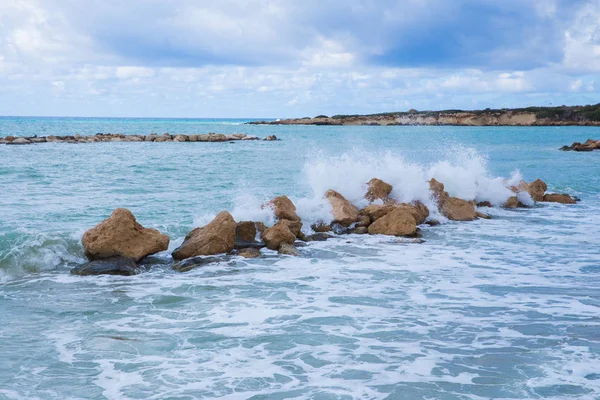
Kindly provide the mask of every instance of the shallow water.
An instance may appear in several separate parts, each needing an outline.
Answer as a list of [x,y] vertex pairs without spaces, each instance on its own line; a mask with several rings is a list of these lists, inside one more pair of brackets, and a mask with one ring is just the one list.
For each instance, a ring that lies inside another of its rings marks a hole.
[[[600,398],[600,153],[559,153],[558,146],[600,136],[595,128],[335,127],[287,127],[238,125],[243,121],[1,118],[0,134],[35,135],[110,132],[231,133],[276,134],[282,141],[223,143],[113,143],[0,146],[0,341],[0,399],[165,399],[221,398],[414,399]],[[145,273],[132,277],[75,277],[68,270],[85,260],[79,240],[84,231],[108,216],[115,207],[129,207],[141,223],[171,235],[171,251],[193,227],[203,224],[223,208],[232,211],[236,219],[270,220],[259,204],[276,195],[287,194],[294,200],[303,219],[308,222],[329,215],[320,197],[330,187],[359,203],[365,179],[377,176],[394,184],[394,195],[401,200],[427,199],[425,179],[438,176],[454,196],[502,199],[502,178],[517,179],[521,174],[528,182],[540,177],[549,183],[549,190],[577,195],[583,200],[575,206],[548,204],[520,210],[484,209],[495,219],[422,228],[425,243],[416,244],[388,237],[346,236],[301,248],[301,258],[278,257],[273,251],[256,260],[235,259],[179,275],[168,268],[169,253],[152,256]]]

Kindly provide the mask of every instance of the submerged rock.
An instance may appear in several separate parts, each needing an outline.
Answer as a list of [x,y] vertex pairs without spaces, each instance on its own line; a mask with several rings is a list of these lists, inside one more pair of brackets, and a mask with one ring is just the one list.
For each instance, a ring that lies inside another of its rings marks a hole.
[[193,230],[188,234],[180,247],[173,251],[172,255],[175,260],[181,260],[196,256],[204,256],[230,252],[234,249],[236,238],[236,222],[228,211],[223,211],[215,217],[215,219],[205,226]]
[[491,219],[493,218],[489,215],[482,212],[476,212],[477,217],[481,219]]
[[315,232],[320,233],[324,233],[331,232],[332,230],[332,228],[330,224],[322,223],[324,222],[321,222],[311,225],[311,229]]
[[237,255],[246,258],[258,258],[262,255],[261,254],[260,250],[257,248],[242,248],[244,249],[240,249],[237,251]]
[[577,200],[569,195],[567,194],[546,194],[543,198],[542,202],[552,202],[564,204],[575,204]]
[[559,150],[566,151],[589,152],[589,151],[600,150],[600,140],[588,139],[585,143],[575,142],[570,146],[563,146]]
[[113,211],[110,217],[88,231],[83,235],[82,242],[87,258],[91,260],[98,260],[118,256],[131,258],[138,261],[147,256],[162,251],[167,250],[170,240],[168,236],[155,229],[145,228],[137,222],[135,217],[128,209],[120,208]]
[[181,272],[187,272],[193,269],[209,265],[210,264],[214,264],[220,262],[227,261],[231,258],[226,256],[222,257],[216,257],[196,256],[178,262],[173,265],[171,269]]
[[283,243],[279,246],[278,252],[279,254],[284,255],[298,256],[299,254],[296,248],[293,244]]
[[339,193],[332,190],[328,190],[325,195],[325,197],[330,203],[332,207],[332,211],[334,222],[338,223],[344,226],[348,226],[358,220],[359,214],[358,209],[343,196]]
[[111,257],[106,259],[93,261],[81,266],[72,269],[71,273],[75,275],[87,276],[94,275],[114,275],[129,276],[138,274],[140,270],[137,265],[135,260],[133,258],[123,257]]
[[379,199],[384,201],[388,200],[388,196],[389,196],[393,189],[392,185],[389,184],[377,178],[372,178],[368,183],[368,189],[365,198],[371,202]]
[[335,237],[333,236],[323,232],[319,232],[314,234],[305,236],[304,240],[305,242],[318,241],[325,241],[329,239]]

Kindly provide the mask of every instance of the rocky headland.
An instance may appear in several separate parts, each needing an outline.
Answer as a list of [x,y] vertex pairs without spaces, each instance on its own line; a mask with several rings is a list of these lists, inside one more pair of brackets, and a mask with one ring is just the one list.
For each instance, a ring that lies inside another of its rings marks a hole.
[[[294,203],[286,196],[279,196],[265,203],[262,207],[271,209],[276,222],[270,227],[259,221],[236,221],[228,211],[222,211],[207,225],[195,228],[187,234],[182,244],[171,253],[171,269],[182,272],[214,263],[229,260],[234,257],[253,258],[263,257],[265,248],[284,256],[303,256],[302,248],[312,242],[334,239],[346,234],[371,235],[384,235],[407,238],[407,242],[422,243],[420,228],[424,223],[430,226],[439,225],[439,221],[431,218],[429,208],[420,201],[401,203],[390,197],[393,186],[374,177],[366,185],[365,198],[369,205],[360,209],[338,192],[329,189],[323,196],[331,207],[330,219],[326,221],[317,221],[306,227],[297,212]],[[110,217],[83,234],[82,243],[89,262],[74,268],[71,272],[78,275],[134,275],[143,271],[142,265],[145,258],[169,248],[170,238],[157,230],[143,227],[129,210],[120,208],[113,211]],[[492,207],[491,203],[470,201],[450,196],[441,182],[431,179],[429,183],[430,197],[441,215],[452,221],[472,221],[478,219],[489,219],[491,217],[477,208]],[[546,202],[574,204],[578,199],[567,194],[546,193],[547,184],[539,179],[529,183],[523,181],[517,186],[508,187],[514,195],[501,206],[507,208],[528,207],[522,203],[524,197],[531,200],[525,203]]]
[[600,104],[595,105],[548,107],[534,107],[510,109],[491,109],[466,111],[460,110],[424,111],[410,110],[406,112],[394,112],[364,115],[335,115],[330,117],[323,115],[302,118],[280,119],[273,121],[259,121],[249,122],[249,124],[284,125],[339,125],[343,126],[354,125],[380,126],[423,125],[485,126],[600,126]]
[[[98,133],[94,135],[73,135],[57,136],[53,135],[45,136],[21,137],[12,136],[0,137],[0,144],[13,145],[22,145],[46,143],[69,143],[73,144],[86,143],[109,142],[153,142],[157,143],[162,142],[226,142],[239,141],[260,140],[259,137],[242,133],[228,134],[213,133],[203,134],[173,134],[165,133],[161,135],[154,133],[147,135],[111,133]],[[274,135],[270,135],[262,139],[268,141],[280,140]]]
[[596,150],[600,150],[600,140],[588,139],[585,143],[575,142],[570,146],[565,145],[558,150],[566,151],[587,152]]

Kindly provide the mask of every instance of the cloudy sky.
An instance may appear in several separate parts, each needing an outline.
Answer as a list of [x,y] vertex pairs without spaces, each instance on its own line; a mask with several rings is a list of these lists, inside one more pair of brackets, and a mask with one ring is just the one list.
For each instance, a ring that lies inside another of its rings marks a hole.
[[317,114],[362,113],[415,109],[472,108],[600,103],[600,0],[11,0],[0,0],[0,115],[219,117],[263,117],[312,116]]

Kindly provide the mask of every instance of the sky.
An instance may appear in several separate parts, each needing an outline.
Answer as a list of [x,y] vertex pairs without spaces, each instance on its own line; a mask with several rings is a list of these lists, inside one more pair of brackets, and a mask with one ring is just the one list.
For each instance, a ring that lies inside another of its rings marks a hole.
[[265,118],[368,113],[411,110],[466,109],[558,105],[593,104],[600,103],[600,0],[165,0],[0,0],[0,115],[64,116]]

